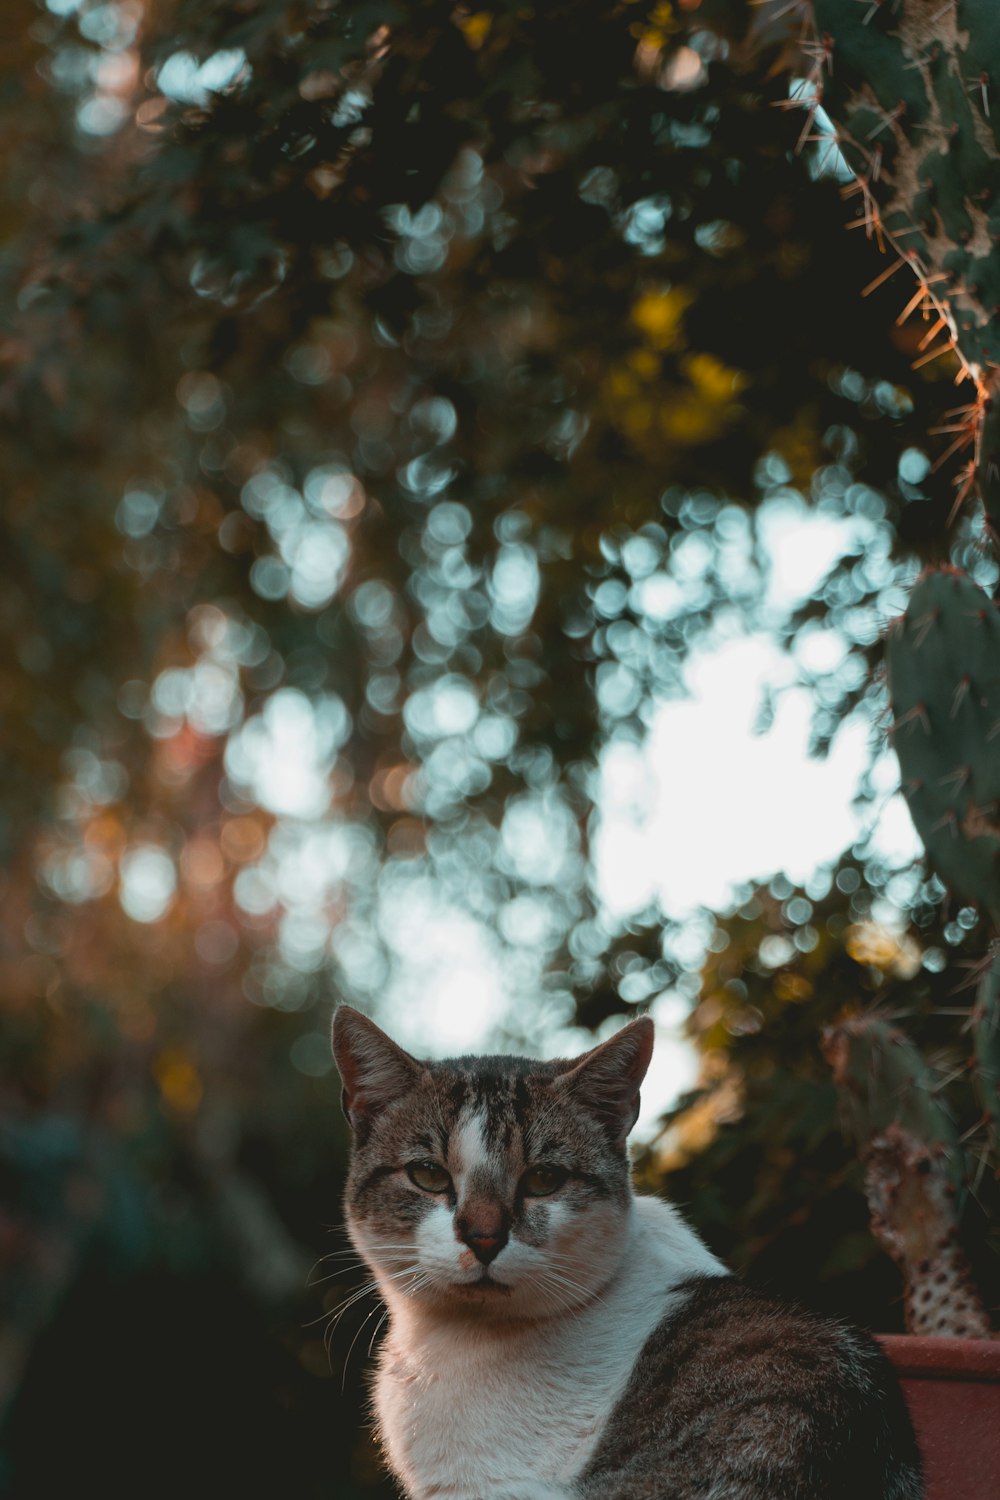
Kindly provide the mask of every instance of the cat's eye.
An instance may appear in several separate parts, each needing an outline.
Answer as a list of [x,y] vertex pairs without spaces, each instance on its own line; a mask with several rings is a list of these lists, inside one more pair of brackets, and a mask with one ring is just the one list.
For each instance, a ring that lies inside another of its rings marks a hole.
[[411,1181],[422,1190],[432,1193],[442,1193],[451,1188],[451,1177],[443,1167],[431,1161],[424,1160],[409,1163],[405,1169]]
[[521,1180],[521,1192],[527,1196],[546,1196],[553,1193],[563,1186],[569,1176],[568,1170],[559,1166],[541,1164],[528,1168]]

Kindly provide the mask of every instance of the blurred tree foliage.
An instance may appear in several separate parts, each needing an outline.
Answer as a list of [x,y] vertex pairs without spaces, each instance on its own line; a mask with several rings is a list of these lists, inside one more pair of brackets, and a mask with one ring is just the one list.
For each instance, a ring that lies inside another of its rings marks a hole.
[[[562,0],[474,9],[436,0],[7,0],[0,21],[2,368],[5,473],[0,602],[3,1101],[5,1356],[11,1493],[52,1493],[66,1455],[37,1443],[68,1350],[106,1330],[124,1436],[95,1384],[80,1403],[76,1447],[116,1494],[154,1436],[138,1391],[168,1410],[200,1333],[216,1350],[251,1307],[211,1387],[230,1393],[220,1434],[261,1381],[288,1422],[255,1421],[241,1488],[262,1494],[294,1451],[297,1494],[327,1492],[330,1423],[357,1420],[322,1378],[342,1371],[350,1339],[286,1331],[338,1302],[303,1287],[336,1210],[343,1146],[324,1032],[335,992],[372,1004],[405,982],[436,913],[489,933],[491,959],[525,1000],[511,1034],[529,1043],[551,1024],[596,1025],[672,986],[692,1001],[699,987],[656,911],[616,925],[599,906],[589,857],[601,752],[642,738],[657,701],[679,695],[690,646],[763,626],[788,646],[815,695],[818,750],[852,712],[878,712],[878,635],[917,559],[948,550],[985,575],[967,524],[948,531],[952,473],[925,460],[954,370],[911,370],[923,328],[895,322],[904,298],[881,275],[879,247],[844,229],[843,185],[830,145],[806,143],[781,70],[783,28],[740,0]],[[761,961],[765,940],[803,926],[774,885],[722,920],[692,1024],[706,1059],[705,1087],[649,1159],[653,1175],[680,1161],[681,1195],[720,1247],[779,1281],[791,1274],[811,1214],[828,1244],[813,1260],[848,1310],[878,1321],[893,1275],[872,1257],[817,1044],[822,1021],[881,992],[890,969],[858,960],[845,936],[863,918],[837,874],[815,946],[790,963]],[[767,525],[782,508],[852,518],[854,541],[812,598],[793,612],[768,605]],[[851,856],[846,865],[872,900],[891,898],[893,875]],[[351,1482],[345,1497],[378,1487],[362,1442]],[[196,1448],[183,1436],[162,1482],[171,1489]],[[136,1323],[165,1351],[156,1372]]]

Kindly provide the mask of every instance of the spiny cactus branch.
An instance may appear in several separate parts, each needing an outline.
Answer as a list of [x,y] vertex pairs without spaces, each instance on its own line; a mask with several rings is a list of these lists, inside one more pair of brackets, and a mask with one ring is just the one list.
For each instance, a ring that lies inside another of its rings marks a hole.
[[[994,99],[992,69],[1000,69],[1000,2],[994,0],[754,0],[761,17],[754,30],[770,46],[780,39],[792,84],[789,101],[806,112],[798,149],[813,141],[830,150],[820,111],[830,119],[836,144],[854,177],[842,194],[858,210],[848,228],[865,232],[887,259],[861,295],[867,296],[893,278],[914,277],[897,322],[924,321],[911,364],[918,369],[953,353],[960,383],[971,380],[975,396],[945,415],[935,433],[946,440],[934,467],[964,456],[949,524],[973,493],[982,501],[987,537],[1000,555],[1000,99]],[[894,738],[904,794],[933,866],[955,894],[1000,927],[1000,613],[986,594],[958,570],[941,568],[923,574],[885,644]],[[943,1101],[944,1085],[901,1031],[877,1017],[864,1014],[831,1029],[823,1040],[847,1119],[866,1164],[873,1232],[904,1271],[908,1325],[912,1331],[989,1336],[990,1324],[958,1242],[958,1213],[970,1182],[966,1153]],[[995,952],[983,973],[965,1029],[972,1039],[947,1083],[965,1075],[975,1090],[982,1115],[971,1133],[986,1139],[988,1155],[970,1147],[981,1169],[1000,1165],[1000,959]]]
[[978,1101],[982,1110],[989,1151],[989,1160],[994,1173],[1000,1173],[1000,943],[995,941],[978,985],[976,1000],[970,1022],[973,1039],[972,1073]]
[[903,791],[915,824],[937,873],[964,901],[974,903],[1000,926],[1000,612],[978,586],[956,569],[944,568],[925,571],[914,588],[905,612],[890,630],[886,646],[887,677],[893,714],[893,741],[900,763]]
[[822,1046],[840,1094],[845,1127],[857,1142],[863,1159],[868,1156],[872,1141],[896,1127],[935,1150],[954,1194],[960,1195],[966,1184],[966,1160],[954,1123],[941,1098],[937,1078],[906,1034],[880,1017],[867,1012],[849,1018],[825,1031]]
[[1000,551],[1000,418],[996,411],[1000,380],[1000,98],[994,97],[994,73],[1000,70],[1000,6],[993,0],[874,0],[867,6],[857,0],[803,0],[791,8],[780,0],[764,0],[773,23],[781,14],[797,29],[798,69],[804,80],[796,101],[807,113],[801,142],[818,139],[812,125],[821,106],[830,115],[837,145],[856,176],[846,195],[861,195],[861,211],[850,228],[862,228],[892,260],[866,291],[908,267],[918,282],[902,316],[920,315],[928,325],[913,364],[917,368],[953,352],[959,364],[957,380],[972,379],[976,392],[968,428],[952,451],[968,442],[974,452],[957,481],[956,513],[975,489],[982,500],[991,541]]
[[906,1328],[910,1333],[941,1336],[990,1337],[990,1322],[959,1239],[954,1186],[942,1154],[932,1149],[895,1123],[871,1141],[866,1161],[866,1185],[873,1235],[900,1267],[903,1274]]

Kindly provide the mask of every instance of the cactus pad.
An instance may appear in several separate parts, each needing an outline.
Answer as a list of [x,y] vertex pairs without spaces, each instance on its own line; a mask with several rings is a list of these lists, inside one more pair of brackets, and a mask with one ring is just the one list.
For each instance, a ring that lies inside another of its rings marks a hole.
[[978,1102],[982,1110],[994,1172],[1000,1171],[1000,944],[996,944],[980,980],[972,1016],[973,1050],[973,1078]]
[[978,586],[958,570],[943,568],[926,572],[914,588],[906,611],[889,632],[886,654],[895,748],[900,762],[903,794],[936,872],[963,901],[974,903],[1000,924],[1000,613]]
[[969,1263],[959,1241],[954,1190],[940,1157],[895,1124],[871,1142],[866,1162],[866,1189],[874,1237],[899,1265],[903,1273],[906,1328],[910,1333],[939,1336],[991,1337],[990,1320],[977,1289]]
[[1000,372],[994,370],[985,384],[982,417],[977,440],[976,468],[980,493],[985,514],[987,532],[996,551],[1000,553]]
[[915,1045],[903,1032],[878,1016],[862,1013],[826,1030],[822,1046],[840,1094],[847,1127],[857,1140],[863,1157],[869,1154],[873,1140],[898,1127],[932,1150],[955,1195],[964,1187],[966,1175],[965,1157],[953,1119],[938,1094],[936,1078]]

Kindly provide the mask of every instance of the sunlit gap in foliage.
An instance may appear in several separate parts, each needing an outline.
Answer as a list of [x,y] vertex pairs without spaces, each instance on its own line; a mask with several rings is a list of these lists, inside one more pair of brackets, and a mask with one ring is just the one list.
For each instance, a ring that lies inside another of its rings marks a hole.
[[[785,463],[772,453],[758,467],[763,497],[752,525],[744,511],[717,506],[714,537],[699,527],[676,541],[667,571],[646,574],[634,583],[640,603],[662,615],[689,608],[710,564],[722,569],[735,597],[758,593],[757,620],[769,629],[748,632],[737,610],[720,611],[686,660],[677,701],[647,705],[645,736],[612,733],[602,758],[593,852],[599,905],[610,928],[660,910],[669,920],[664,952],[682,972],[674,988],[690,1002],[697,996],[702,965],[717,931],[709,913],[740,906],[752,884],[774,878],[821,887],[844,850],[853,845],[906,872],[920,849],[898,788],[898,768],[881,744],[872,709],[855,711],[843,723],[822,760],[810,754],[817,706],[834,706],[866,682],[868,669],[862,653],[897,611],[911,571],[891,562],[892,537],[881,496],[851,482],[843,464],[816,472],[811,506],[791,487]],[[790,619],[818,591],[829,594],[830,612],[825,626],[807,622],[778,647]],[[643,984],[644,967],[636,954],[634,972],[626,965],[618,984],[623,997],[663,1004]],[[834,566],[849,556],[858,558],[853,601],[848,576]],[[919,454],[902,459],[916,481],[926,472]],[[901,918],[885,901],[879,914],[888,922]],[[803,920],[795,940],[815,941]],[[913,890],[895,892],[900,910]],[[765,574],[755,588],[754,568]]]
[[788,107],[802,112],[803,126],[798,145],[800,151],[809,148],[808,162],[811,175],[817,178],[828,177],[841,182],[854,181],[855,173],[847,162],[838,144],[836,128],[821,103],[822,89],[816,78],[794,78],[789,81]]

